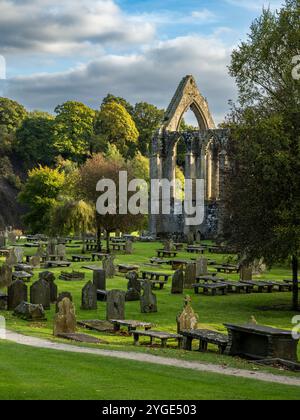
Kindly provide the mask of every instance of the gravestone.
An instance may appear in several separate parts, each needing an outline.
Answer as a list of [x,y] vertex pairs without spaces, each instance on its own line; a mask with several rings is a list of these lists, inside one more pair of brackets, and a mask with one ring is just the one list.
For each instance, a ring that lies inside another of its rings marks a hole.
[[51,238],[48,240],[47,249],[47,255],[57,255],[57,243],[56,239]]
[[108,321],[112,319],[123,320],[125,320],[125,292],[117,290],[112,290],[107,293],[107,299],[106,308],[107,314],[106,318]]
[[73,302],[73,298],[71,293],[69,292],[62,292],[62,294],[61,292],[57,298],[56,305],[56,312],[60,311],[59,310],[59,304],[64,298],[68,298],[71,302]]
[[196,264],[194,263],[188,263],[186,266],[185,273],[184,288],[187,289],[191,289],[193,284],[197,283],[196,282]]
[[0,248],[6,248],[7,244],[7,237],[4,232],[1,232],[0,237]]
[[16,247],[15,250],[15,255],[17,259],[17,263],[21,264],[23,262],[24,252],[22,248],[18,247]]
[[8,288],[8,310],[13,310],[23,302],[27,302],[28,296],[28,292],[26,284],[21,280],[15,280]]
[[14,315],[22,319],[29,321],[42,321],[46,320],[45,316],[45,312],[43,306],[41,305],[33,304],[25,302],[22,302],[21,304],[16,307],[14,311]]
[[33,284],[30,288],[30,302],[33,304],[38,304],[42,305],[45,310],[51,309],[50,308],[50,287],[48,282],[42,278],[41,278]]
[[141,310],[142,313],[153,313],[157,312],[157,299],[155,294],[153,293],[151,281],[147,280],[143,282],[142,287],[143,293],[140,300]]
[[109,255],[111,256],[106,257],[103,261],[103,268],[106,274],[106,278],[113,278],[115,275],[115,269],[114,262],[115,256]]
[[129,281],[128,282],[126,296],[126,301],[138,301],[140,300],[141,288],[141,283],[138,279],[138,273],[134,271],[127,273],[126,277]]
[[106,274],[104,270],[100,269],[98,270],[94,270],[93,273],[93,282],[97,290],[106,290]]
[[40,266],[40,257],[38,256],[32,256],[29,260],[29,264],[34,268],[36,268]]
[[8,242],[12,245],[16,243],[17,237],[15,231],[12,231],[8,233]]
[[43,279],[48,282],[50,289],[50,301],[51,303],[55,303],[57,301],[58,289],[57,285],[55,283],[55,275],[51,272],[47,271],[39,274],[39,278],[42,279]]
[[201,242],[201,233],[199,232],[197,232],[196,237],[196,242],[200,244]]
[[66,257],[66,246],[63,244],[59,244],[57,247],[57,254],[60,258],[60,259],[64,260]]
[[0,289],[3,288],[10,286],[12,282],[12,267],[11,267],[5,263],[0,269]]
[[195,313],[191,306],[191,300],[190,296],[186,296],[185,301],[185,303],[183,311],[178,315],[177,320],[177,329],[179,334],[184,331],[189,331],[197,329],[199,318],[197,314],[195,314]]
[[207,259],[203,258],[201,258],[196,261],[196,277],[202,276],[206,276],[208,273],[208,263]]
[[171,252],[175,250],[175,248],[173,240],[169,239],[171,240],[168,240],[164,241],[163,246],[164,244],[164,251]]
[[242,265],[239,270],[240,277],[240,281],[252,281],[253,277],[253,270],[252,266],[250,266]]
[[128,240],[127,240],[125,244],[125,254],[127,255],[131,255],[133,252],[133,245],[132,241]]
[[178,269],[174,274],[172,278],[172,284],[171,293],[174,294],[181,294],[183,293],[184,283],[184,273],[182,269]]
[[190,246],[194,245],[194,234],[191,232],[190,231],[187,235],[187,244]]
[[97,308],[97,290],[95,285],[90,281],[83,287],[82,292],[82,300],[81,309],[86,310],[96,310]]
[[9,250],[9,254],[6,259],[6,264],[10,266],[11,267],[15,266],[18,262],[18,260],[17,256],[15,252],[15,248]]
[[71,300],[65,297],[59,302],[58,307],[58,312],[55,316],[54,321],[54,336],[57,336],[61,334],[74,334],[76,331],[76,321],[75,308]]
[[37,257],[42,258],[45,254],[45,249],[44,245],[40,244],[39,245],[37,251],[35,255]]

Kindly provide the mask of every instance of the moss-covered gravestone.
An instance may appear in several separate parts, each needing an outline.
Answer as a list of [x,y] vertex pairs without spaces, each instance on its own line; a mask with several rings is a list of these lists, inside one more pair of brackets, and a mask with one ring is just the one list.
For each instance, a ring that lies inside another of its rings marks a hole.
[[8,310],[13,310],[19,305],[23,302],[27,302],[28,296],[28,290],[26,284],[21,280],[15,280],[8,288]]
[[58,304],[58,312],[55,316],[54,321],[54,336],[58,336],[61,334],[74,334],[76,331],[76,321],[75,308],[71,300],[67,298],[63,298]]
[[42,279],[40,279],[34,283],[30,288],[30,302],[33,304],[38,304],[42,305],[45,310],[51,309],[50,308],[50,288],[49,284],[46,280]]
[[142,313],[156,313],[157,311],[157,300],[156,296],[153,292],[152,287],[152,285],[150,281],[146,280],[145,282],[144,280],[142,287],[143,293],[140,300],[141,310]]
[[96,310],[97,308],[97,291],[96,287],[91,280],[83,287],[82,292],[82,298],[81,309],[86,310]]
[[107,302],[106,306],[107,314],[106,318],[108,321],[113,319],[120,320],[125,320],[125,292],[118,290],[112,290],[107,293]]
[[46,271],[39,274],[39,278],[44,280],[48,282],[50,289],[50,301],[51,303],[55,303],[57,300],[58,292],[58,288],[56,284],[55,283],[55,276],[52,272]]
[[178,333],[180,333],[183,331],[189,331],[197,329],[199,318],[197,314],[196,314],[191,306],[191,300],[190,296],[186,296],[185,300],[184,301],[184,308],[182,312],[178,315],[177,320],[177,325]]
[[174,294],[181,294],[183,293],[184,281],[184,273],[182,269],[178,269],[174,274],[172,278],[172,284],[171,293]]
[[194,263],[190,263],[186,265],[185,273],[184,288],[187,289],[192,289],[192,285],[196,283],[196,264]]

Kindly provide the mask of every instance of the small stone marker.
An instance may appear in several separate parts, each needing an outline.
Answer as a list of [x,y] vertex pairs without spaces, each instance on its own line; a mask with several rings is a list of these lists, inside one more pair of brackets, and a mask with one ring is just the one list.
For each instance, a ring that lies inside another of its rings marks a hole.
[[99,269],[93,271],[93,282],[97,290],[106,290],[106,274],[105,270]]
[[112,290],[107,293],[107,305],[106,303],[107,316],[106,318],[109,322],[109,320],[114,319],[125,320],[125,292],[117,290]]
[[174,274],[172,278],[172,284],[171,293],[174,294],[181,294],[183,293],[184,283],[184,273],[182,269],[178,269]]
[[141,308],[141,312],[144,313],[156,313],[157,311],[157,298],[155,294],[153,293],[151,281],[147,280],[143,282],[142,287],[143,293],[140,300]]
[[67,298],[63,298],[58,304],[58,312],[55,316],[54,321],[54,336],[58,336],[61,334],[74,334],[76,331],[76,321],[75,308],[71,300]]
[[191,232],[190,231],[187,235],[187,244],[190,246],[194,244],[194,234]]
[[12,267],[6,264],[4,264],[0,269],[0,289],[3,288],[10,286],[12,283]]
[[18,247],[16,248],[15,249],[15,255],[17,259],[17,263],[21,264],[23,262],[24,252],[22,248]]
[[51,309],[50,308],[50,287],[48,282],[42,278],[41,278],[33,284],[30,288],[30,302],[33,304],[38,304],[42,305],[45,310]]
[[125,254],[130,255],[133,253],[133,245],[132,241],[128,240],[127,240],[125,244]]
[[28,298],[28,292],[26,284],[21,280],[15,280],[8,288],[8,310],[13,310],[23,302],[26,302]]
[[82,292],[82,300],[81,309],[86,310],[96,310],[97,308],[97,291],[96,287],[91,280],[83,287]]
[[43,279],[48,282],[50,289],[50,301],[51,303],[55,303],[57,301],[58,289],[57,285],[55,283],[55,275],[51,272],[47,271],[39,274],[39,278],[42,279]]
[[179,335],[182,331],[189,331],[197,329],[197,327],[199,319],[198,315],[195,313],[191,306],[191,300],[190,296],[186,296],[185,301],[184,299],[185,304],[184,308],[182,312],[177,318],[177,327]]
[[204,258],[201,258],[196,261],[196,277],[202,276],[206,276],[208,273],[208,260]]
[[21,304],[16,307],[14,311],[14,315],[22,319],[29,321],[42,321],[46,320],[45,315],[44,309],[42,305],[38,305],[25,302],[22,302]]
[[64,298],[68,298],[71,302],[73,302],[73,298],[70,292],[62,292],[62,294],[61,292],[57,298],[56,305],[56,312],[60,311],[59,310],[59,304]]
[[128,282],[126,296],[126,301],[138,301],[140,300],[141,288],[141,283],[138,279],[138,273],[134,271],[127,273],[126,277],[129,281]]
[[242,265],[240,268],[239,273],[240,271],[240,281],[252,281],[253,277],[253,268],[250,266]]
[[51,237],[48,241],[47,250],[47,254],[50,255],[57,255],[57,243],[56,239],[52,238]]
[[33,256],[29,259],[29,263],[32,267],[36,268],[40,266],[40,257],[38,256]]
[[114,262],[115,256],[111,255],[108,255],[103,261],[103,268],[106,274],[106,278],[113,278],[115,275],[115,269]]
[[194,263],[189,263],[186,265],[185,274],[184,289],[191,289],[193,284],[195,284],[196,280],[196,264]]
[[171,252],[175,250],[175,248],[173,240],[166,240],[166,242],[165,240],[163,244],[164,246],[164,251]]
[[65,245],[61,244],[60,243],[57,247],[57,254],[63,261],[66,257],[66,249]]

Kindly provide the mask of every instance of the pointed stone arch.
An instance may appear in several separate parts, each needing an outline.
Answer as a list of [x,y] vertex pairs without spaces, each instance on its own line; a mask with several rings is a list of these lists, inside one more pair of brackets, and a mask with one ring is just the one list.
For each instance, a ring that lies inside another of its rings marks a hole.
[[165,131],[174,132],[178,131],[182,119],[185,113],[190,109],[193,111],[198,122],[200,131],[201,130],[215,129],[215,125],[206,100],[201,94],[198,88],[195,80],[193,76],[189,75],[184,77],[179,85],[173,98],[166,112],[163,127]]

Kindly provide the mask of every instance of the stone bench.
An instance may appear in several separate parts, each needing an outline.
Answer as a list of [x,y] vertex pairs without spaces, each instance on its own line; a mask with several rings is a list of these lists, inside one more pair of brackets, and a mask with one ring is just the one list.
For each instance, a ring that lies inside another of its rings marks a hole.
[[160,257],[165,258],[176,258],[178,254],[178,252],[176,251],[170,251],[160,250],[155,251],[157,252],[157,257],[160,258]]
[[69,267],[71,266],[71,262],[67,261],[46,261],[45,263],[46,267],[51,268],[65,267]]
[[153,326],[153,324],[139,321],[131,320],[113,320],[113,319],[109,321],[114,325],[114,331],[116,332],[120,331],[121,327],[126,327],[128,330],[128,332],[135,331],[136,331],[137,328],[144,328],[146,332],[147,331],[150,330]]
[[206,352],[208,348],[208,344],[212,344],[218,346],[220,354],[224,354],[229,342],[228,336],[213,331],[207,330],[192,330],[190,331],[184,331],[181,333],[184,337],[184,349],[190,351],[192,350],[192,346],[193,340],[199,340],[199,352]]
[[93,253],[92,254],[92,261],[95,261],[97,259],[98,261],[102,261],[110,255],[106,253],[95,252]]
[[241,283],[246,284],[253,287],[253,289],[256,288],[257,292],[260,293],[266,292],[271,293],[273,292],[274,286],[272,283],[260,281],[241,281]]
[[181,349],[182,347],[182,342],[183,338],[182,335],[176,334],[172,334],[164,332],[156,331],[143,331],[135,330],[137,331],[132,331],[132,333],[134,340],[134,345],[139,345],[139,341],[140,337],[149,337],[150,339],[150,345],[153,345],[154,340],[157,339],[161,341],[161,347],[164,348],[167,346],[167,342],[170,340],[177,340],[178,344],[178,348]]
[[122,244],[115,243],[111,244],[111,246],[112,250],[116,252],[117,251],[121,252],[122,251],[126,251],[126,244]]
[[216,269],[218,273],[222,273],[233,274],[238,272],[238,268],[234,266],[216,266],[215,269]]
[[21,280],[25,282],[30,282],[30,281],[33,276],[34,275],[24,271],[17,271],[13,273],[12,274],[12,279],[13,281],[17,280]]
[[199,247],[187,247],[186,251],[189,253],[202,254],[206,253],[205,252],[205,248]]
[[120,264],[117,266],[120,273],[126,274],[133,271],[137,271],[139,270],[139,266],[133,265],[128,265]]
[[85,246],[87,251],[97,251],[98,248],[98,244],[88,243]]
[[146,271],[142,271],[141,274],[141,279],[144,280],[149,280],[159,282],[161,278],[163,279],[164,283],[167,283],[170,277],[172,277],[172,275],[167,273],[158,272]]
[[208,284],[204,284],[198,283],[191,286],[195,289],[195,294],[199,294],[199,289],[201,289],[203,290],[203,294],[207,294],[208,296],[209,292],[210,292],[212,296],[216,296],[219,291],[220,293],[221,291],[222,295],[227,295],[227,291],[228,289],[226,284],[222,283]]
[[87,256],[77,255],[72,255],[72,262],[82,262],[91,261],[91,257]]
[[245,292],[245,293],[249,294],[253,292],[253,288],[255,288],[251,285],[245,284],[245,283],[230,281],[224,281],[224,283],[227,287],[228,288],[228,292],[232,292],[234,291],[237,293]]

